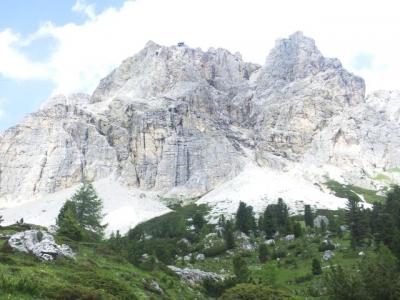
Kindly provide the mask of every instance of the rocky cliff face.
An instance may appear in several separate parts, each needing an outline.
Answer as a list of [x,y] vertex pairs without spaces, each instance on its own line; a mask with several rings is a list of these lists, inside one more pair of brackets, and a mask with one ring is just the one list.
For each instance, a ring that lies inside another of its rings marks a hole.
[[400,96],[398,92],[376,92],[366,98],[364,81],[345,70],[337,59],[325,58],[316,47],[313,40],[298,32],[285,39],[279,39],[262,66],[244,62],[240,56],[223,49],[211,49],[206,52],[184,46],[163,47],[150,41],[141,52],[125,61],[109,75],[104,78],[91,96],[82,94],[53,97],[36,113],[30,115],[20,124],[6,131],[0,139],[0,203],[4,205],[69,188],[84,180],[96,180],[111,178],[128,187],[157,191],[163,197],[188,197],[201,196],[238,175],[250,164],[279,172],[286,172],[301,165],[311,182],[321,182],[333,167],[338,170],[343,179],[365,185],[374,184],[373,177],[378,171],[399,167],[399,134]]

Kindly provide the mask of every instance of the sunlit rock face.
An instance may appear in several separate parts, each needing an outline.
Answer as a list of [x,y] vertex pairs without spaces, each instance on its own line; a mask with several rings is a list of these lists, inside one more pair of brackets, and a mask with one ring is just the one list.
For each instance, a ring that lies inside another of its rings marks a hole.
[[264,66],[244,62],[239,54],[233,54],[223,49],[210,49],[206,52],[183,45],[167,47],[149,41],[143,50],[129,58],[102,80],[92,95],[78,94],[67,96],[59,95],[48,100],[39,111],[30,115],[21,123],[3,133],[0,142],[0,204],[29,200],[36,195],[49,194],[71,187],[84,180],[95,181],[110,177],[128,187],[157,191],[165,197],[190,197],[201,196],[223,183],[236,177],[249,163],[283,172],[294,165],[303,166],[308,179],[314,167],[318,170],[312,180],[322,180],[325,165],[333,166],[343,171],[343,178],[369,185],[368,179],[376,170],[399,167],[399,117],[400,97],[398,92],[377,92],[365,98],[364,81],[345,70],[337,59],[325,58],[316,47],[313,40],[298,32],[285,39],[278,40],[268,56]]

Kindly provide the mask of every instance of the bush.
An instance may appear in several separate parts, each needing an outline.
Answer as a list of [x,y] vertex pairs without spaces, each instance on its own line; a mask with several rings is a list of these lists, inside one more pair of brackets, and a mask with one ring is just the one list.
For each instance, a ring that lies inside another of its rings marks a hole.
[[287,251],[283,250],[275,250],[272,255],[272,259],[283,258],[287,256]]
[[262,285],[248,284],[239,284],[234,287],[229,289],[222,295],[221,300],[273,300],[290,299],[291,297],[285,293],[281,291],[272,289],[268,287]]
[[207,257],[213,257],[218,256],[225,253],[226,251],[226,246],[224,244],[220,244],[206,249],[204,249],[204,255]]
[[228,278],[224,280],[214,280],[210,278],[208,278],[203,281],[203,285],[205,289],[207,295],[211,297],[219,297],[223,294],[226,289],[233,287],[236,283],[236,282],[235,278]]
[[335,246],[333,244],[329,243],[321,243],[319,246],[318,250],[320,251],[318,252],[323,252],[329,250],[334,250],[335,248]]

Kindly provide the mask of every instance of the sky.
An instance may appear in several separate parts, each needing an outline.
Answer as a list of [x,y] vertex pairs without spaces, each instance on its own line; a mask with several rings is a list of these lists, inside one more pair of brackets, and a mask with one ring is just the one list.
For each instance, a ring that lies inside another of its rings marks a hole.
[[0,132],[18,123],[25,115],[38,109],[43,102],[53,94],[81,92],[91,93],[101,79],[124,60],[142,49],[148,40],[152,40],[163,45],[171,45],[183,41],[191,47],[199,47],[206,51],[209,47],[221,47],[233,52],[240,52],[245,60],[262,64],[277,39],[286,37],[298,30],[315,39],[317,45],[325,56],[339,58],[347,69],[365,79],[368,92],[379,89],[400,89],[399,73],[400,67],[400,3],[396,0],[353,0],[203,0],[45,0],[0,0]]

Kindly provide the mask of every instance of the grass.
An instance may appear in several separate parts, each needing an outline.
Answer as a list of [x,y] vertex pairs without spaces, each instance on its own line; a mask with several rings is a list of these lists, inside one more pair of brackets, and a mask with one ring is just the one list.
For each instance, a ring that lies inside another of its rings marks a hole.
[[378,191],[366,189],[364,188],[352,185],[345,185],[333,180],[330,180],[326,182],[327,187],[333,191],[337,197],[346,198],[348,198],[350,194],[354,195],[355,194],[362,195],[367,203],[373,204],[374,203],[381,203],[385,201],[385,197],[377,194]]
[[[141,270],[135,267],[117,254],[111,252],[101,243],[70,243],[77,254],[76,261],[62,259],[51,262],[41,262],[32,255],[13,252],[6,247],[3,239],[0,243],[0,299],[22,300],[41,299],[39,300],[58,299],[70,300],[75,299],[107,300],[142,299],[204,299],[200,292],[190,288],[184,284],[176,277],[159,268],[149,272]],[[148,282],[155,280],[164,291],[164,295],[160,295],[148,288]],[[0,228],[0,233],[18,231],[18,228]]]

